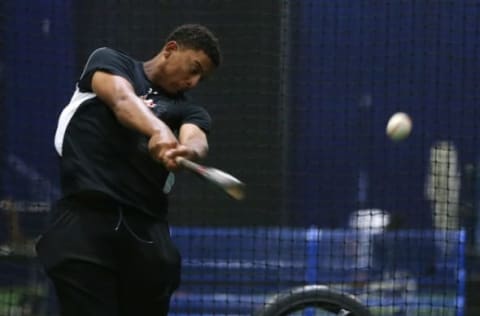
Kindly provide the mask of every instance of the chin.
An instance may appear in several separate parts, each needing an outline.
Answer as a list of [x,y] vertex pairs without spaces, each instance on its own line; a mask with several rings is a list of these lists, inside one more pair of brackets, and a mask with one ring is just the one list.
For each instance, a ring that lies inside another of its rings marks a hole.
[[179,94],[184,92],[184,91],[177,89],[171,89],[169,90],[165,90],[166,93],[171,96],[175,96]]

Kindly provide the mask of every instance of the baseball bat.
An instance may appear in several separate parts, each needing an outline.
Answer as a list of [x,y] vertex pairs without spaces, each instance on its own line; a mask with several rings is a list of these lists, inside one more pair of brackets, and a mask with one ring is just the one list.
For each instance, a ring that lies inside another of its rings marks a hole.
[[233,176],[225,172],[215,168],[201,165],[185,158],[181,157],[177,157],[176,160],[177,163],[188,170],[198,175],[204,179],[216,185],[226,192],[228,195],[237,200],[243,200],[245,197],[245,184]]

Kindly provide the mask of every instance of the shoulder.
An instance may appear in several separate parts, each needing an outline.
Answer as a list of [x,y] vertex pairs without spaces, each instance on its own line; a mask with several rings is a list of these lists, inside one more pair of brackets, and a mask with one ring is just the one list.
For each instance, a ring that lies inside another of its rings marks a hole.
[[119,50],[107,47],[98,48],[91,53],[86,64],[86,71],[97,70],[103,70],[117,74],[119,72],[124,75],[130,75],[135,72],[135,69],[138,63],[136,60],[125,53]]
[[184,117],[184,122],[190,122],[199,125],[204,129],[209,130],[209,126],[212,120],[210,115],[208,111],[202,106],[197,104],[190,101],[191,102],[186,102],[182,105]]
[[109,47],[101,47],[96,49],[90,54],[90,58],[94,57],[97,58],[102,58],[100,57],[109,58],[115,58],[128,60],[132,60],[134,59],[124,52],[120,50],[111,48]]
[[91,91],[91,79],[94,73],[99,70],[123,77],[132,82],[137,81],[139,77],[137,67],[138,62],[123,52],[118,50],[107,47],[99,47],[90,54],[79,80],[79,86],[82,90]]
[[204,107],[200,105],[195,101],[193,99],[190,95],[185,94],[181,94],[177,99],[177,103],[181,105],[181,108],[187,113],[201,113],[205,115],[209,116],[208,112]]

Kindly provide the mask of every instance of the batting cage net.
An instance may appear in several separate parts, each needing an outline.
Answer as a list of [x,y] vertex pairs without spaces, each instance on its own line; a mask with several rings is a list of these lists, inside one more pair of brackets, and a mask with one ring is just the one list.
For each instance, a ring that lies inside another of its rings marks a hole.
[[[208,26],[220,39],[224,62],[214,75],[190,93],[213,117],[209,156],[202,164],[227,171],[247,184],[246,200],[235,202],[215,187],[187,172],[179,172],[170,197],[169,219],[172,236],[182,256],[182,282],[172,299],[169,315],[274,315],[267,310],[279,302],[292,306],[314,292],[312,305],[297,315],[365,315],[349,305],[350,298],[375,315],[475,315],[475,299],[479,290],[480,227],[478,198],[480,97],[479,86],[480,0],[449,1],[340,0],[330,1],[175,0],[41,1],[7,0],[0,2],[0,315],[60,315],[53,288],[37,261],[34,243],[45,227],[50,207],[61,196],[57,155],[52,144],[59,114],[70,98],[89,54],[98,47],[112,47],[144,61],[159,53],[170,30],[183,23],[199,23]],[[403,139],[392,139],[385,133],[388,120],[396,112],[406,113],[414,125]]]

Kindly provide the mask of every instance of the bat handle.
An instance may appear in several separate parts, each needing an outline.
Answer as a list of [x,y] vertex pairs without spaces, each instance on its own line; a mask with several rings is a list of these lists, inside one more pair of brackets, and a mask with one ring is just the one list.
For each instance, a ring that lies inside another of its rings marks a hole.
[[184,167],[193,171],[199,172],[202,168],[198,164],[187,159],[179,156],[180,157],[176,157],[176,163]]
[[182,165],[184,165],[186,160],[185,158],[178,156],[175,158],[177,164]]

